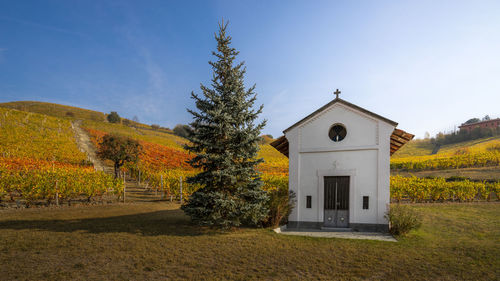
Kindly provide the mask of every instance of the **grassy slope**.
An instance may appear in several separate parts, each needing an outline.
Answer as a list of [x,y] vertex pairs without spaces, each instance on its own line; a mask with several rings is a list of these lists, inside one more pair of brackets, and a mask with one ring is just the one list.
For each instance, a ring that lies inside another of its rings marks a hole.
[[[187,141],[183,138],[177,136],[172,133],[147,129],[136,128],[125,126],[120,124],[116,124],[86,120],[82,126],[109,133],[118,133],[137,139],[170,147],[183,152],[183,146]],[[288,173],[288,159],[269,144],[270,140],[266,138],[265,142],[260,145],[261,149],[258,156],[265,159],[264,167],[266,172],[277,173]]]
[[[98,122],[86,120],[82,126],[108,133],[117,133],[141,140],[166,146],[180,151],[184,151],[183,146],[187,141],[183,138],[177,136],[173,134],[160,131],[155,131],[147,129],[138,129],[122,125],[103,122]],[[262,165],[266,172],[282,174],[288,172],[288,159],[271,146],[267,142],[262,144],[261,143],[258,157],[264,158],[266,162]]]
[[489,147],[496,144],[500,144],[500,136],[493,137],[485,138],[474,140],[453,144],[442,146],[438,152],[438,154],[443,155],[450,155],[454,154],[463,149],[467,149],[471,152],[480,152],[484,151]]
[[183,150],[182,146],[186,143],[185,139],[175,135],[172,133],[168,133],[161,131],[156,131],[147,129],[130,127],[123,125],[104,122],[100,122],[85,120],[82,127],[90,128],[108,133],[116,133],[131,137],[136,139],[159,144],[167,146],[179,150]]
[[[63,105],[42,102],[26,101],[21,101],[17,102],[0,103],[0,108],[10,108],[25,111],[39,113],[66,119],[84,119],[83,126],[108,133],[119,133],[137,139],[166,146],[179,151],[183,151],[183,146],[187,141],[183,138],[179,137],[175,135],[170,131],[163,130],[157,131],[152,130],[148,125],[137,123],[136,128],[127,126],[120,124],[113,124],[105,121],[105,114],[100,112]],[[258,155],[266,160],[264,167],[266,172],[276,173],[280,174],[287,173],[288,167],[288,159],[273,148],[269,144],[272,140],[266,137],[264,142],[261,146],[261,150]],[[66,112],[72,112],[73,116],[69,117]]]
[[52,280],[56,279],[89,280],[214,279],[274,279],[278,280],[295,279],[372,279],[427,280],[431,279],[450,280],[494,280],[500,277],[500,227],[498,223],[499,203],[476,203],[412,205],[423,217],[423,227],[397,243],[374,241],[334,239],[282,236],[267,229],[243,229],[226,233],[192,226],[177,205],[161,203],[140,204],[34,210],[0,210],[0,276],[7,279],[34,280]]
[[[457,154],[466,153],[479,153],[487,151],[489,147],[496,145],[500,145],[500,136],[492,137],[446,145],[442,146],[436,155],[431,155],[433,146],[429,141],[421,140],[412,141],[407,144],[399,151],[390,158],[399,161],[417,161],[436,158],[446,158]],[[433,170],[413,172],[397,171],[392,171],[393,174],[398,174],[406,176],[413,175],[420,177],[432,176],[437,177],[442,177],[461,176],[479,180],[483,179],[494,180],[500,180],[500,167],[483,167],[481,168],[471,168],[440,170]]]
[[30,113],[0,107],[0,156],[9,157],[34,159],[60,162],[65,163],[79,164],[86,161],[86,155],[78,149],[75,139],[74,133],[68,120],[47,116],[42,114]]
[[392,155],[391,158],[400,158],[404,157],[413,156],[430,155],[432,153],[434,146],[433,144],[426,140],[413,140],[406,144],[399,150]]
[[43,114],[51,116],[63,118],[68,117],[67,113],[70,112],[74,114],[73,118],[81,119],[101,121],[105,121],[105,114],[101,112],[94,111],[75,107],[51,103],[40,102],[34,101],[18,101],[16,102],[0,103],[0,107],[8,108],[37,113]]
[[[497,137],[492,137],[457,143],[453,144],[444,145],[441,147],[436,155],[437,157],[441,156],[445,157],[446,156],[452,155],[463,149],[467,149],[471,152],[479,152],[483,151],[488,147],[495,144],[500,144],[500,136],[495,136]],[[394,159],[411,157],[420,156],[428,156],[432,153],[434,146],[427,140],[413,140],[408,143],[395,153],[392,157]]]

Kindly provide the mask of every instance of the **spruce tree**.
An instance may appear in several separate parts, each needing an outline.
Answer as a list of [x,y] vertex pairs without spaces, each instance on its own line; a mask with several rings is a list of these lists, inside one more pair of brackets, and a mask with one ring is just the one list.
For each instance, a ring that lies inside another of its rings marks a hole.
[[263,105],[254,110],[254,104],[256,100],[255,85],[245,90],[244,81],[245,68],[243,62],[236,64],[235,59],[239,52],[230,46],[231,38],[226,32],[228,23],[221,22],[219,26],[219,30],[215,37],[217,44],[217,51],[212,52],[216,60],[208,63],[212,66],[213,72],[211,87],[207,87],[201,84],[202,95],[197,95],[192,91],[191,96],[195,101],[197,110],[187,110],[193,117],[192,128],[189,133],[188,138],[190,142],[185,148],[196,155],[189,162],[191,166],[201,170],[198,174],[187,179],[188,183],[201,185],[199,189],[191,195],[186,204],[181,207],[186,214],[190,216],[193,221],[201,225],[208,225],[226,228],[243,225],[259,225],[267,217],[268,209],[266,204],[268,199],[267,193],[262,190],[262,181],[256,167],[263,159],[256,159],[259,148],[260,133],[266,122],[255,123],[258,116],[262,111]]

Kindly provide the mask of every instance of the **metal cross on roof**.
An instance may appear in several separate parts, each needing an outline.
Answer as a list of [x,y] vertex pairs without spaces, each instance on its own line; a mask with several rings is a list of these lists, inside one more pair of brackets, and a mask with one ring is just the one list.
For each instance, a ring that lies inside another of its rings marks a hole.
[[336,95],[336,99],[340,98],[339,97],[339,94],[342,92],[337,89],[336,90],[334,93]]

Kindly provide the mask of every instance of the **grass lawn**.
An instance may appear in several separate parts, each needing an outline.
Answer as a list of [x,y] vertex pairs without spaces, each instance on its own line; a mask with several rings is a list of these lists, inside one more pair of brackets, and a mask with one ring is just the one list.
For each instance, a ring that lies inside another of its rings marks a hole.
[[268,229],[243,229],[230,232],[223,232],[192,226],[176,204],[162,203],[133,204],[50,209],[0,210],[0,280],[120,280],[187,279],[343,279],[456,280],[460,279],[481,280],[499,280],[500,273],[500,203],[453,203],[412,205],[423,217],[422,229],[411,233],[397,243],[373,241],[296,237],[276,234]]

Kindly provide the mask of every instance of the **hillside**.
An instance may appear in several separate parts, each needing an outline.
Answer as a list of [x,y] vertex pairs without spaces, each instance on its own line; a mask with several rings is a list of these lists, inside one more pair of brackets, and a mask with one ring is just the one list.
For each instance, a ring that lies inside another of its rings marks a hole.
[[[10,202],[15,202],[17,197],[27,204],[51,204],[56,197],[59,201],[66,200],[108,200],[102,198],[123,198],[124,186],[123,180],[114,180],[111,175],[94,170],[85,153],[80,152],[76,143],[74,122],[78,120],[79,127],[87,132],[94,147],[98,147],[101,139],[105,134],[116,133],[138,140],[142,146],[139,163],[124,166],[129,181],[138,182],[140,187],[180,199],[180,178],[184,179],[198,172],[186,162],[194,156],[183,149],[188,140],[175,135],[170,131],[162,129],[156,130],[145,124],[124,122],[124,124],[106,122],[104,113],[83,109],[52,104],[31,102],[12,103],[0,104],[0,156],[0,203],[6,196],[10,196]],[[431,156],[431,147],[424,141],[410,142],[407,149],[391,158],[391,197],[396,199],[402,196],[407,199],[420,200],[423,193],[417,196],[408,187],[425,184],[428,194],[439,194],[431,190],[437,188],[444,193],[441,198],[447,198],[464,185],[471,190],[460,193],[464,200],[469,200],[475,196],[481,188],[488,190],[493,189],[492,184],[463,182],[459,183],[446,183],[447,188],[443,189],[443,179],[430,180],[424,179],[425,183],[413,178],[402,178],[395,175],[426,177],[441,177],[460,176],[476,179],[500,180],[500,137],[466,142],[442,147],[437,154]],[[259,156],[266,161],[257,167],[261,171],[265,190],[287,189],[288,180],[288,159],[268,144],[273,140],[269,136],[265,136],[260,146]],[[182,193],[186,198],[199,187],[184,181]],[[4,105],[21,107],[23,111],[1,107]],[[49,114],[32,113],[31,110]],[[69,109],[73,114],[66,114]]]
[[[127,169],[138,175],[140,169],[143,178],[159,186],[161,177],[178,180],[179,176],[187,176],[195,172],[185,162],[192,157],[182,148],[186,143],[186,139],[174,135],[172,131],[162,129],[154,130],[149,125],[132,122],[125,122],[118,124],[106,122],[105,113],[70,106],[39,102],[12,102],[0,104],[0,106],[30,112],[28,115],[36,113],[54,116],[46,120],[56,120],[69,126],[71,120],[83,120],[82,126],[90,135],[96,147],[102,135],[109,133],[116,133],[128,136],[140,141],[144,148],[141,158],[141,164]],[[432,154],[434,147],[429,140],[415,140],[410,142],[391,157],[391,167],[394,174],[425,176],[464,176],[482,179],[500,179],[500,153],[497,148],[500,144],[500,137],[493,137],[442,146],[436,154]],[[265,178],[278,177],[281,181],[285,181],[288,173],[288,159],[269,145],[270,138],[266,135],[263,140],[259,154],[266,161],[258,167],[263,172]],[[39,150],[39,146],[31,144],[34,154],[37,150],[49,152],[46,148]],[[38,123],[34,123],[30,126],[42,127],[45,125]],[[29,142],[20,145],[28,146]]]
[[[87,120],[101,122],[106,122],[106,114],[102,112],[95,111],[71,106],[52,103],[43,102],[35,101],[16,101],[14,102],[0,103],[0,107],[14,109],[22,111],[29,112],[37,113],[61,118],[74,119]],[[150,126],[137,122],[131,120],[127,120],[127,122],[136,127],[151,128]]]
[[[65,124],[68,129],[71,121],[82,120],[81,127],[85,129],[96,147],[100,144],[100,138],[106,134],[115,133],[127,136],[137,140],[142,144],[143,149],[138,165],[127,167],[132,176],[138,178],[140,173],[142,181],[147,181],[149,185],[160,188],[162,177],[167,185],[177,185],[179,178],[191,175],[195,172],[186,162],[193,156],[182,148],[188,140],[176,135],[171,131],[163,129],[154,130],[151,126],[134,122],[110,123],[106,121],[105,114],[100,112],[68,106],[41,102],[11,102],[0,104],[0,108],[9,108],[17,110],[4,109],[24,116],[37,115],[42,119],[47,118]],[[265,173],[266,178],[271,177],[275,180],[285,181],[288,173],[288,159],[268,144],[273,140],[265,136],[261,145],[259,156],[265,159],[264,163],[259,166],[259,170]],[[49,154],[51,150],[35,144],[23,144],[20,140],[13,147],[17,150],[26,145],[27,150],[37,151],[40,147]],[[41,131],[45,130],[43,123],[31,123],[32,127],[37,128]],[[74,138],[70,137],[65,140],[76,148]],[[22,127],[15,123],[11,126],[22,131]],[[17,133],[10,132],[5,135],[17,136]],[[75,158],[78,153],[66,153]],[[185,185],[185,191],[189,193],[189,186]],[[72,135],[71,129],[66,134]]]
[[[183,149],[183,145],[187,143],[187,140],[173,134],[149,129],[131,127],[119,124],[86,120],[83,124],[93,138],[95,144],[97,145],[100,137],[107,133],[116,133],[128,136],[140,141],[144,148],[143,161],[145,165],[154,166],[154,171],[142,171],[146,174],[155,173],[165,169],[174,169],[191,170],[184,161],[192,157]],[[264,158],[265,162],[261,164],[259,169],[267,174],[288,175],[288,159],[272,147],[267,138],[260,146],[259,157]]]
[[82,127],[100,131],[106,133],[115,133],[127,136],[135,139],[158,144],[163,145],[176,150],[183,150],[183,146],[187,141],[183,138],[175,135],[171,132],[160,131],[156,131],[151,129],[145,129],[144,126],[139,128],[128,126],[122,124],[118,124],[106,122],[101,122],[89,120],[84,120]]
[[[494,136],[496,137],[491,137],[462,142],[451,144],[441,146],[435,155],[445,156],[456,154],[465,149],[471,152],[480,152],[485,150],[489,147],[500,144],[500,136]],[[432,153],[435,147],[429,140],[416,139],[411,141],[404,146],[394,154],[391,158],[394,159],[404,158],[418,156],[426,156],[433,155]]]
[[100,121],[104,121],[106,116],[104,113],[80,108],[71,106],[43,102],[31,101],[17,101],[15,102],[0,103],[0,107],[8,108],[23,111],[36,113],[62,118],[69,118],[73,117],[77,119],[91,120]]
[[431,155],[434,148],[434,145],[428,140],[414,139],[407,143],[401,148],[397,151],[391,156],[391,159],[407,157],[412,156],[416,156]]
[[1,156],[7,158],[19,158],[60,162],[58,163],[79,164],[85,162],[86,158],[85,154],[79,151],[75,140],[70,121],[44,115],[0,108],[0,143],[1,141],[0,152]]
[[25,112],[12,109],[0,108],[0,161],[0,204],[4,196],[8,196],[11,202],[23,202],[27,206],[42,204],[60,203],[64,200],[82,200],[89,203],[93,198],[101,201],[104,197],[119,195],[123,189],[122,182],[103,172],[95,171],[91,164],[87,159],[87,155],[79,150],[72,125],[69,120],[30,112]]
[[[106,121],[106,114],[101,112],[70,106],[51,103],[32,101],[19,101],[14,102],[0,103],[0,108],[8,108],[28,112],[37,113],[69,120],[79,119],[83,121],[83,127],[89,129],[99,131],[105,133],[116,133],[128,136],[141,141],[161,145],[173,150],[185,152],[182,147],[187,142],[184,138],[174,135],[172,131],[162,130],[154,130],[148,125],[131,121],[129,126],[121,124],[114,124]],[[287,170],[287,159],[268,144],[272,141],[268,136],[264,136],[264,140],[261,146],[261,151],[259,156],[264,158],[273,171],[279,170],[280,171]]]
[[491,137],[479,139],[453,144],[444,145],[439,149],[438,154],[443,155],[452,155],[467,152],[467,151],[472,153],[477,152],[483,152],[488,150],[496,146],[500,145],[500,136],[494,136],[496,137]]
[[479,180],[500,180],[500,137],[498,136],[451,144],[442,146],[436,154],[431,154],[432,151],[430,141],[418,140],[410,142],[407,148],[403,147],[401,153],[397,152],[391,159],[391,166],[392,174],[398,174],[406,176],[413,175],[420,177],[464,177]]

